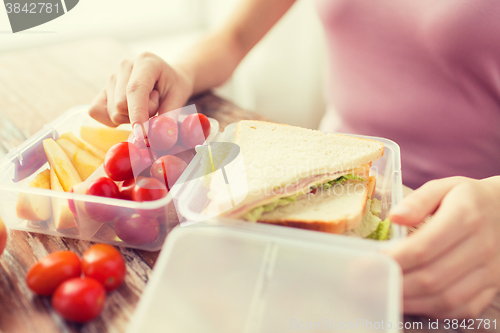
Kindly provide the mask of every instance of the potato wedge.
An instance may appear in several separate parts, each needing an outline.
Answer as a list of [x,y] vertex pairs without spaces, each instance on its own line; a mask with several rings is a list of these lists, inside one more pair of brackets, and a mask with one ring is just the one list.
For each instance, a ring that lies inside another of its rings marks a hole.
[[130,135],[132,131],[128,130],[125,130],[108,127],[100,127],[82,126],[80,130],[80,135],[82,139],[88,142],[104,152],[106,152],[114,145],[120,142],[128,141],[127,140]]
[[[25,193],[19,193],[16,205],[16,213],[19,218],[34,221],[44,221],[50,218],[51,214],[51,207],[50,198],[47,196]],[[35,188],[50,189],[50,173],[48,168],[38,174],[35,178],[28,183],[27,186]]]
[[61,147],[72,163],[75,167],[82,180],[85,181],[103,162],[103,161],[87,151],[80,148],[75,144],[73,142],[63,138],[59,138],[56,142]]
[[43,141],[43,146],[48,160],[50,165],[50,169],[54,171],[61,184],[64,191],[68,191],[75,185],[82,182],[82,180],[78,172],[62,148],[51,138],[50,138]]
[[[54,216],[54,224],[56,229],[67,229],[77,227],[77,225],[74,216],[69,207],[67,200],[60,198],[52,197],[52,209]],[[65,191],[55,172],[54,169],[50,169],[50,185],[52,190],[59,191]]]
[[68,132],[61,135],[59,139],[64,139],[68,140],[72,142],[78,147],[90,153],[96,157],[101,160],[101,164],[104,161],[105,153],[91,144],[79,138],[71,132]]

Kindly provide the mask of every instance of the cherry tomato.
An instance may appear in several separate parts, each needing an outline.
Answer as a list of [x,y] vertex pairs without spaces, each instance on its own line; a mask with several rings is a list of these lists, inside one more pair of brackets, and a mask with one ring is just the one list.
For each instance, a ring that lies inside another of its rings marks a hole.
[[148,147],[143,139],[142,141],[136,140],[138,139],[134,137],[133,141],[131,142],[140,149],[143,149],[148,148]]
[[[86,194],[104,197],[113,198],[121,198],[121,195],[117,185],[116,185],[114,181],[106,177],[100,177],[90,182],[87,189]],[[118,207],[108,205],[99,203],[87,202],[85,204],[85,208],[87,215],[95,221],[102,223],[110,221],[114,219],[119,215],[120,211]]]
[[177,124],[175,120],[166,115],[159,115],[161,116],[152,117],[149,122],[148,140],[151,148],[155,150],[167,150],[174,146],[178,139],[178,128]]
[[154,178],[159,180],[168,186],[169,190],[173,186],[178,179],[187,167],[187,163],[179,157],[168,155],[161,157],[152,164],[151,169],[151,176]]
[[128,142],[122,142],[111,147],[105,156],[104,163],[104,169],[108,177],[115,181],[122,181],[134,176],[134,170],[138,170],[141,165],[141,154],[140,149],[133,144]]
[[156,152],[148,148],[140,150],[141,154],[141,165],[137,174],[141,174],[144,173],[148,175],[149,175],[150,169],[151,166],[158,157],[157,156]]
[[188,149],[180,145],[177,145],[172,148],[165,154],[163,155],[173,155],[178,157],[182,159],[187,163],[189,164],[194,157],[195,153],[194,149]]
[[75,253],[68,251],[57,251],[59,252],[54,252],[43,258],[30,268],[27,275],[26,280],[28,287],[34,292],[39,295],[46,296],[52,295],[58,286],[64,281],[81,275],[81,265],[79,257]]
[[87,249],[82,256],[82,269],[85,276],[92,278],[102,283],[105,288],[108,292],[118,288],[124,280],[126,272],[126,268],[124,260],[119,251],[113,246],[105,244],[96,244]]
[[180,129],[180,139],[184,147],[189,148],[193,148],[197,145],[202,145],[210,133],[210,123],[208,119],[204,114],[195,113],[187,116],[182,123]]
[[[164,197],[168,194],[168,190],[162,182],[154,178],[142,177],[136,181],[136,185],[132,192],[132,197],[134,201],[152,201],[160,199]],[[145,217],[154,218],[161,215],[165,213],[165,208],[166,207],[162,206],[154,209],[136,209],[136,212],[140,214]]]
[[134,201],[142,202],[145,201],[152,201],[160,199],[164,197],[168,194],[168,190],[162,182],[154,178],[141,177],[136,181],[136,185],[132,193],[132,197]]
[[152,243],[158,239],[160,227],[158,220],[156,218],[152,218],[142,215],[137,214],[132,216],[124,216],[117,221],[115,225],[115,233],[121,240],[132,245],[144,245]]
[[135,179],[132,177],[120,183],[119,188],[122,200],[123,199],[128,200],[132,200],[132,193],[135,186]]
[[144,166],[149,166],[153,164],[154,162],[158,157],[155,151],[152,150],[147,148],[145,149],[141,149],[141,156],[142,162]]
[[62,283],[56,290],[52,298],[52,307],[65,319],[73,322],[84,323],[96,318],[101,313],[106,297],[106,291],[102,284],[94,279],[87,277],[76,277],[68,280]]

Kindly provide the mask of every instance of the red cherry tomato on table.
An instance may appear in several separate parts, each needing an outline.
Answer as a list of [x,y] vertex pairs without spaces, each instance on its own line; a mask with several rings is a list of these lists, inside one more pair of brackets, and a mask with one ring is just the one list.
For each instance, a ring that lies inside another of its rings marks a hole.
[[158,239],[160,227],[158,219],[136,214],[131,217],[125,216],[118,220],[115,225],[115,233],[121,240],[130,244],[131,245],[144,245],[152,243]]
[[[91,195],[112,198],[121,198],[120,192],[117,186],[114,181],[106,177],[100,177],[90,182],[87,189],[86,194]],[[102,223],[110,221],[114,219],[119,215],[120,211],[118,207],[97,203],[89,202],[85,202],[85,208],[87,215],[95,221]]]
[[148,142],[151,148],[155,150],[167,150],[174,146],[177,142],[178,138],[178,129],[177,122],[173,119],[166,115],[159,115],[161,116],[152,117],[149,122]]
[[27,275],[26,280],[28,287],[38,295],[47,296],[52,295],[58,286],[64,281],[81,275],[81,263],[79,257],[75,253],[68,251],[57,251],[59,252],[54,252],[43,258],[30,268]]
[[106,291],[102,284],[94,279],[87,277],[78,277],[67,280],[58,287],[52,298],[52,307],[64,318],[72,322],[83,323],[87,322],[95,318],[101,313],[106,297]]
[[132,193],[132,197],[134,201],[142,202],[145,201],[152,201],[160,199],[164,197],[169,193],[165,185],[160,181],[154,178],[141,177],[141,178],[137,180],[136,185]]
[[167,185],[169,189],[173,186],[178,179],[187,167],[187,163],[179,157],[168,155],[160,157],[151,167],[151,176]]
[[126,272],[126,268],[124,260],[119,251],[113,246],[105,244],[96,244],[87,249],[82,256],[82,269],[85,276],[92,278],[102,283],[105,288],[108,292],[118,288],[124,280]]
[[210,133],[210,123],[207,117],[203,114],[195,113],[187,116],[182,123],[180,129],[180,139],[184,147],[189,148],[193,148],[197,145],[202,145]]
[[105,156],[104,163],[104,169],[108,177],[115,181],[122,181],[134,176],[134,170],[138,173],[141,163],[141,153],[139,148],[133,144],[128,142],[122,142],[111,147]]

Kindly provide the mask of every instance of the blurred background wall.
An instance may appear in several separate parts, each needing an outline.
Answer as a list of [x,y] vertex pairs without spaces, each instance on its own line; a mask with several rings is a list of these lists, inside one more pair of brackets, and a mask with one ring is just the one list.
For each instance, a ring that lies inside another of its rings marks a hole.
[[[126,44],[137,54],[147,50],[156,54],[171,62],[208,30],[216,28],[230,13],[239,0],[80,0],[77,6],[71,11],[55,20],[23,32],[12,34],[6,12],[0,9],[0,53],[54,43],[101,37],[109,37],[117,39]],[[314,8],[313,0],[298,0],[289,12],[251,52],[243,61],[229,82],[217,89],[217,93],[244,108],[258,112],[275,121],[312,128],[317,128],[326,107],[323,96],[323,87],[326,59],[325,55],[326,49],[322,29]]]

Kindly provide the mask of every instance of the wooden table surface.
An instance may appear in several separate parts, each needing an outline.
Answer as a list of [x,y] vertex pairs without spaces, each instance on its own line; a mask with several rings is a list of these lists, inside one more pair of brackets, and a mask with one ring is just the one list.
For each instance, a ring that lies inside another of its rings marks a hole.
[[[114,40],[100,39],[58,45],[9,53],[0,56],[0,159],[12,148],[17,146],[69,108],[76,105],[89,104],[105,83],[108,76],[116,70],[119,60],[131,56],[127,48]],[[127,273],[125,283],[117,290],[109,294],[102,314],[92,322],[82,325],[69,323],[60,318],[52,309],[49,298],[36,296],[26,287],[25,276],[30,266],[49,253],[59,250],[71,250],[81,255],[89,246],[90,242],[11,230],[6,248],[0,259],[0,331],[8,332],[124,332],[140,297],[159,253],[119,248],[127,263]],[[195,103],[198,111],[218,120],[222,130],[227,124],[243,119],[262,119],[257,114],[244,110],[207,92],[193,99],[190,103]],[[428,329],[428,318],[404,316],[405,321],[412,323],[423,322],[423,329],[406,329],[405,332],[469,332],[469,330],[445,330],[442,325],[438,330]],[[496,297],[494,302],[481,317],[496,321],[500,327],[500,298]],[[477,330],[473,332],[494,332],[494,330]]]

